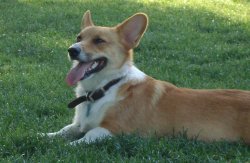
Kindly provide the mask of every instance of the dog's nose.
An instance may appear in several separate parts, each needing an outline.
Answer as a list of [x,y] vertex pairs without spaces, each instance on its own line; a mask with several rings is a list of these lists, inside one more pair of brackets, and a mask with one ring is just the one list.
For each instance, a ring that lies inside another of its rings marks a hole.
[[76,47],[70,47],[68,50],[70,58],[74,60],[75,58],[76,60],[79,55],[81,51],[81,49]]

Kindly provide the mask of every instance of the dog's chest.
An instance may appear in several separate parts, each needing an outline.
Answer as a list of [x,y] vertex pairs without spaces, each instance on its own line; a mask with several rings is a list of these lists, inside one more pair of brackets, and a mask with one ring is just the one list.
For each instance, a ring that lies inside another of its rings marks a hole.
[[80,127],[81,132],[86,132],[91,129],[99,126],[103,119],[107,110],[118,101],[117,95],[117,91],[119,87],[119,85],[113,86],[110,90],[105,93],[105,96],[98,100],[94,102],[85,102],[77,106],[76,109],[74,120],[74,123],[76,123],[81,126]]

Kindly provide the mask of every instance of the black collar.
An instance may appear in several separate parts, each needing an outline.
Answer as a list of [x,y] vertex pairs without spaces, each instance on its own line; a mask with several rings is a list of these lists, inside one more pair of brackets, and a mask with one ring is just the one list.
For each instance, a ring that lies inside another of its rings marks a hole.
[[96,91],[92,91],[86,92],[86,95],[82,96],[79,97],[74,100],[68,104],[68,108],[73,108],[80,104],[81,103],[87,101],[93,102],[97,100],[98,100],[104,96],[106,91],[111,87],[119,82],[123,77],[121,77],[116,79],[115,79],[111,81],[104,86],[100,88],[95,90]]

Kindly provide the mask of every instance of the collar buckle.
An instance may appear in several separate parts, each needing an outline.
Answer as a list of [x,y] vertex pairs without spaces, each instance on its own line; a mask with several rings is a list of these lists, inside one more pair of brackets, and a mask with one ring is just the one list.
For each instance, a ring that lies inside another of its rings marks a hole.
[[94,91],[88,92],[87,91],[86,96],[88,101],[93,102],[101,98],[105,95],[105,91],[106,92],[104,88],[102,88],[104,87],[100,88]]
[[87,101],[94,102],[94,100],[92,96],[93,96],[94,92],[90,91],[91,92],[86,92],[86,95]]

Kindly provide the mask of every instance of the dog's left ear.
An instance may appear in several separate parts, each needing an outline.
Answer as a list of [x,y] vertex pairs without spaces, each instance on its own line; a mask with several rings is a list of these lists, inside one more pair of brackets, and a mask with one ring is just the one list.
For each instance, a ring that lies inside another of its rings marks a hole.
[[90,11],[88,9],[83,16],[82,20],[81,29],[85,29],[83,28],[90,26],[94,26],[94,24],[92,20]]
[[146,30],[148,23],[148,18],[146,14],[142,13],[138,13],[134,15],[127,19],[116,27],[119,34],[121,38],[123,43],[127,49],[131,49],[136,47],[138,45],[141,38]]

